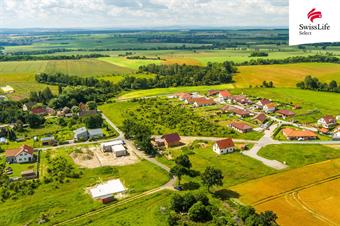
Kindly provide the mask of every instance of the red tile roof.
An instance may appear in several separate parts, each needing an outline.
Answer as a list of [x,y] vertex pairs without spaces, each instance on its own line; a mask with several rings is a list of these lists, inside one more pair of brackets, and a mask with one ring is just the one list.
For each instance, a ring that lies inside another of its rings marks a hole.
[[47,112],[46,108],[42,107],[37,107],[39,108],[35,108],[31,110],[32,114],[46,114]]
[[248,124],[241,122],[232,122],[230,125],[230,126],[243,131],[252,129],[253,128],[248,125]]
[[222,108],[222,111],[226,111],[242,116],[246,116],[250,114],[250,112],[246,110],[237,108],[232,106],[226,106]]
[[195,98],[195,101],[193,101],[199,105],[199,106],[204,105],[211,105],[215,104],[215,101],[211,99],[201,98]]
[[217,95],[220,91],[218,90],[209,90],[208,93],[209,96]]
[[227,139],[220,140],[216,142],[216,143],[220,149],[224,149],[228,148],[233,147],[235,146],[233,140],[231,138],[227,138]]
[[32,155],[34,151],[33,148],[27,145],[23,145],[23,146],[19,148],[6,150],[6,157],[14,157],[21,153],[22,152],[26,152]]
[[266,105],[271,103],[271,101],[267,99],[263,99],[259,101],[262,106]]
[[296,114],[294,112],[287,110],[279,110],[275,112],[285,116],[293,116]]
[[328,124],[332,123],[336,123],[336,118],[334,116],[328,115],[323,117],[324,121]]
[[258,115],[254,117],[254,119],[259,121],[263,123],[264,122],[266,121],[267,117],[264,113],[262,113],[258,114]]
[[163,139],[168,143],[179,142],[181,139],[179,135],[177,134],[179,133],[173,133],[171,134],[167,134],[162,136],[162,140]]
[[297,130],[290,128],[286,128],[282,130],[283,134],[288,137],[292,137],[296,138],[303,137],[317,137],[317,136],[314,132],[307,130]]
[[226,91],[220,91],[219,94],[223,97],[230,97],[231,95],[231,93],[230,92],[225,90]]

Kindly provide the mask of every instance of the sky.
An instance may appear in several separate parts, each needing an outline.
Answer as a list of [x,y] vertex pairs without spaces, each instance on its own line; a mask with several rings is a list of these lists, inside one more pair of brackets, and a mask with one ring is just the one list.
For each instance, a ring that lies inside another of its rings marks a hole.
[[0,28],[149,28],[184,27],[235,27],[244,26],[267,27],[275,27],[288,26],[288,0],[0,0]]

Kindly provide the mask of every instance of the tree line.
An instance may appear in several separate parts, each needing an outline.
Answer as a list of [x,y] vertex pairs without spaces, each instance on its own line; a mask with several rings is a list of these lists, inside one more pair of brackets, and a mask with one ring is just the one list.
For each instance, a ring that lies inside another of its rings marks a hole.
[[328,83],[324,82],[320,82],[318,78],[310,76],[306,76],[304,80],[296,84],[297,87],[301,89],[306,89],[310,90],[323,91],[340,93],[340,87],[335,80],[333,80]]
[[39,56],[25,55],[0,55],[0,62],[11,61],[27,61],[46,60],[77,60],[85,58],[92,58],[107,57],[110,55],[96,54],[88,54],[86,55],[43,55]]
[[234,64],[238,66],[255,65],[263,65],[282,64],[303,63],[313,62],[322,63],[335,63],[339,64],[340,62],[340,58],[335,57],[337,56],[333,56],[330,54],[326,54],[328,55],[321,55],[301,56],[290,57],[283,59],[263,59],[265,58],[251,59],[250,61],[246,61],[241,63],[236,63]]

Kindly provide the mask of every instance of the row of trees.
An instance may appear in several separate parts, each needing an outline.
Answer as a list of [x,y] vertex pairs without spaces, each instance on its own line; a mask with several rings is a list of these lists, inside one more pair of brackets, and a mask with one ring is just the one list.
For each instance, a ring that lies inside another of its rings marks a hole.
[[240,63],[234,64],[239,66],[244,65],[262,65],[281,64],[302,63],[314,62],[323,63],[335,63],[339,64],[340,62],[340,58],[335,57],[337,56],[333,56],[330,54],[326,54],[328,55],[322,55],[302,56],[290,57],[283,59],[266,59],[262,58],[254,59]]
[[260,51],[255,51],[251,53],[250,56],[251,57],[266,57],[270,55],[266,52]]
[[310,76],[306,76],[304,80],[296,84],[297,87],[301,89],[306,89],[310,90],[323,91],[340,93],[340,87],[335,80],[332,80],[332,81],[328,83],[324,83],[320,82],[318,78]]
[[19,55],[0,55],[0,62],[9,61],[26,61],[45,60],[77,60],[85,58],[94,58],[103,57],[107,57],[110,55],[97,54],[77,55],[43,55],[39,56],[25,55],[21,55],[17,54]]

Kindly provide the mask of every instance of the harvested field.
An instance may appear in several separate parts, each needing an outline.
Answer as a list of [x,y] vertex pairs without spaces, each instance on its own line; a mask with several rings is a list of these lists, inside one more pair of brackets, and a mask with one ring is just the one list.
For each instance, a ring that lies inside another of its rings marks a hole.
[[298,226],[303,225],[340,225],[340,215],[339,217],[340,207],[338,204],[340,193],[340,189],[328,189],[331,188],[336,188],[340,186],[340,159],[326,161],[319,163],[288,171],[278,174],[251,181],[230,188],[239,193],[241,201],[247,204],[254,205],[258,211],[273,210],[279,217],[278,221],[280,225]]

